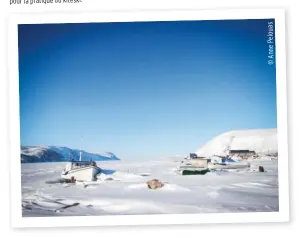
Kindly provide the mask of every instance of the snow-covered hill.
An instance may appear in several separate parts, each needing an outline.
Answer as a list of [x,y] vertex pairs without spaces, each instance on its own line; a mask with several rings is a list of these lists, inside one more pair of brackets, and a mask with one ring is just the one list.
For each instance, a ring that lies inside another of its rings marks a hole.
[[[67,147],[49,146],[43,147],[45,146],[21,146],[21,163],[48,162],[53,162],[68,161],[73,158],[74,160],[79,158],[80,151],[75,149],[71,149]],[[110,160],[118,160],[120,159],[110,152],[100,153],[90,153],[82,150],[82,160],[89,160],[91,159],[95,161]]]
[[203,156],[205,157],[215,155],[222,155],[226,154],[228,150],[250,150],[254,151],[259,154],[278,153],[277,133],[277,129],[257,129],[255,130],[243,130],[231,131],[220,135],[215,137],[211,140],[205,144],[200,147],[195,153],[199,156]]

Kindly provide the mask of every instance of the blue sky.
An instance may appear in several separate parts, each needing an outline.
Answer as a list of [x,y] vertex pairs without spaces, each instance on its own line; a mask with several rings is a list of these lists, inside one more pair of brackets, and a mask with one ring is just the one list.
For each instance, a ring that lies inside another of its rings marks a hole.
[[269,19],[257,20],[198,21],[110,23],[55,24],[19,25],[19,56],[21,145],[56,145],[82,149],[93,152],[111,151],[122,159],[144,160],[180,154],[185,155],[196,150],[199,146],[218,134],[237,129],[268,128],[277,128],[276,105],[276,78],[275,65],[268,65],[268,48],[267,39]]

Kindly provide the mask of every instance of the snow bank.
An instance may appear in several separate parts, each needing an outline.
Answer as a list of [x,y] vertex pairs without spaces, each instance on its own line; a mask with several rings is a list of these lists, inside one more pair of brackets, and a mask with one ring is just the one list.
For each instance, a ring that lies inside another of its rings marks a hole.
[[195,153],[199,156],[203,156],[205,157],[215,155],[222,155],[226,154],[228,150],[250,150],[254,151],[259,154],[278,153],[277,133],[277,129],[258,129],[256,130],[243,130],[231,131],[220,135],[215,137],[207,143],[200,147]]

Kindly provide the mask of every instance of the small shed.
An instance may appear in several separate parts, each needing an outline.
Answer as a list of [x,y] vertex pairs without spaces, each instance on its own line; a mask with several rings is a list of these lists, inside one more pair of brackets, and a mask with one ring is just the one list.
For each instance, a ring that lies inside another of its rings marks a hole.
[[245,158],[243,157],[248,157],[256,155],[256,152],[251,150],[230,150],[229,153],[230,156],[237,156],[241,157]]

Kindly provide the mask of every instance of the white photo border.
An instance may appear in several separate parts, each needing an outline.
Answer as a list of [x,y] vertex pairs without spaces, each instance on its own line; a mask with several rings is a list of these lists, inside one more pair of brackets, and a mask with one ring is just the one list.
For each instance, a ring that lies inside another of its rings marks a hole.
[[[11,226],[16,228],[23,227],[53,227],[88,226],[109,226],[132,225],[162,225],[185,224],[218,223],[285,222],[289,222],[289,191],[288,168],[287,120],[287,101],[286,78],[285,27],[285,9],[254,9],[250,10],[240,9],[238,10],[196,10],[170,11],[164,10],[142,11],[135,11],[68,13],[28,13],[12,14],[9,19],[8,34],[9,94],[8,93],[9,105],[10,180],[11,204]],[[279,207],[279,212],[224,213],[198,214],[174,214],[152,215],[115,215],[95,216],[53,217],[22,217],[22,209],[20,149],[20,126],[19,103],[19,76],[18,53],[18,24],[68,23],[119,22],[170,21],[193,20],[230,20],[232,19],[275,19],[276,65],[277,97],[277,111],[278,155]]]

